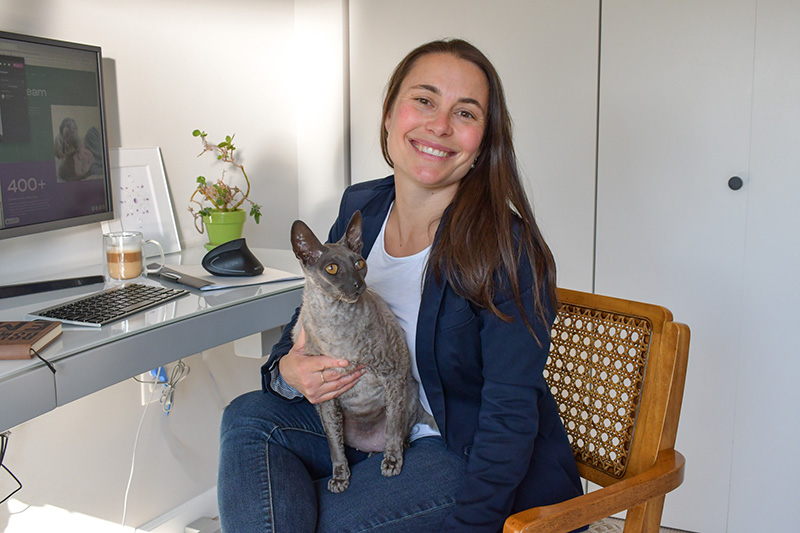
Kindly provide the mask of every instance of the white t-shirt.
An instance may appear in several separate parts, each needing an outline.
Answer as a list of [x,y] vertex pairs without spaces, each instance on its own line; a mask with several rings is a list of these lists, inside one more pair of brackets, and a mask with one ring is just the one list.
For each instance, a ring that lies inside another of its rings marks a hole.
[[[421,382],[415,356],[417,323],[422,293],[422,281],[431,246],[413,255],[405,257],[393,257],[386,252],[384,240],[386,224],[393,205],[389,210],[374,245],[366,259],[368,266],[366,279],[368,287],[383,298],[397,317],[404,331],[411,355],[413,376],[419,384],[420,401],[424,409],[431,415],[431,408]],[[411,434],[411,440],[430,435],[440,435],[437,430],[426,424],[415,424]]]

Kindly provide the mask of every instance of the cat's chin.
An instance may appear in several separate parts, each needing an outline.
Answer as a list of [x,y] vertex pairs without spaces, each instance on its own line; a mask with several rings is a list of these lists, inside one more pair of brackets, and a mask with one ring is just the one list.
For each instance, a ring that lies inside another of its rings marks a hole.
[[362,285],[362,286],[354,291],[337,291],[337,299],[341,302],[349,304],[355,304],[359,300],[366,290],[366,287]]
[[355,295],[342,295],[338,298],[341,302],[351,304],[355,304],[359,299],[361,295],[362,294],[357,294]]

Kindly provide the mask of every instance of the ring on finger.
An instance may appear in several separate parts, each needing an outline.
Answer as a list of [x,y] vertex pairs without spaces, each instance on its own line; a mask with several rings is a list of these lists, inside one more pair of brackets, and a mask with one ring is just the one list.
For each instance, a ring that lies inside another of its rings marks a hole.
[[323,384],[325,384],[327,383],[324,377],[324,370],[321,370],[320,373],[321,379]]

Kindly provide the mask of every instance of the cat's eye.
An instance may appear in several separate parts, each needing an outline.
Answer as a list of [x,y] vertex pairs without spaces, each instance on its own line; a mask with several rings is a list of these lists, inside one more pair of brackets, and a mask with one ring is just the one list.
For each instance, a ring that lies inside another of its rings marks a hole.
[[333,275],[337,274],[338,270],[338,265],[334,264],[330,264],[325,267],[326,272],[332,275]]
[[360,259],[356,261],[354,265],[356,269],[356,270],[360,270],[364,268],[366,265],[365,261],[362,259]]

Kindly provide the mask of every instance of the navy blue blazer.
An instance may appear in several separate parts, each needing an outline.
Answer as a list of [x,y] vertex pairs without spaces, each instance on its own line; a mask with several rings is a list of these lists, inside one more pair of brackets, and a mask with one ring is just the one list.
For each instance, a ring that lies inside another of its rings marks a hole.
[[[542,375],[548,354],[551,320],[546,324],[536,318],[531,301],[532,275],[527,263],[520,268],[519,281],[526,314],[543,346],[539,346],[524,324],[511,291],[498,290],[494,300],[498,308],[514,319],[508,324],[489,310],[475,306],[457,294],[446,281],[438,282],[430,271],[426,274],[417,326],[416,357],[420,375],[436,421],[447,447],[467,460],[467,473],[462,487],[456,497],[456,507],[445,523],[444,531],[499,531],[507,515],[527,508],[559,502],[581,494],[582,490],[573,455],[554,400]],[[363,257],[368,256],[395,196],[394,177],[352,185],[344,193],[338,217],[329,234],[329,243],[341,239],[354,210],[361,210],[363,217]],[[264,389],[269,391],[270,371],[292,346],[291,327],[287,327],[262,370]]]

